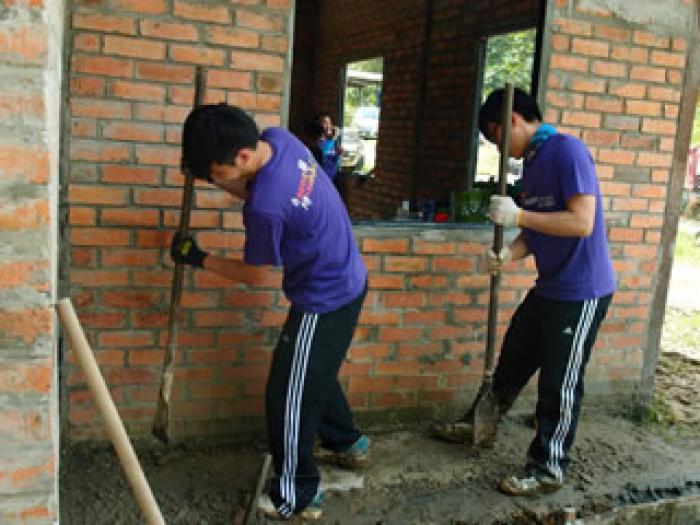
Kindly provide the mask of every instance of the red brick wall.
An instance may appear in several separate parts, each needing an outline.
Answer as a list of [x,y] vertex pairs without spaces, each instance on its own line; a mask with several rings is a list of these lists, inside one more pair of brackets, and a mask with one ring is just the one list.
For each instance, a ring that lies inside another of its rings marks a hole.
[[55,300],[57,229],[56,196],[58,184],[58,122],[60,94],[60,26],[59,3],[0,1],[3,16],[0,25],[0,193],[0,400],[0,524],[53,523],[57,516],[58,425],[57,406],[56,328],[52,305]]
[[[344,0],[336,2],[321,2],[317,21],[315,102],[317,107],[338,114],[339,72],[348,62],[380,56],[384,56],[384,81],[375,179],[359,187],[351,184],[349,207],[354,218],[392,218],[402,200],[410,199],[415,177],[420,177],[419,197],[441,199],[451,191],[464,189],[467,178],[467,162],[471,139],[471,122],[475,96],[477,43],[480,35],[506,31],[516,27],[535,27],[539,13],[539,2],[535,0],[472,2],[449,0],[433,3],[432,23],[426,47],[426,0],[403,1],[399,10],[394,3],[369,0]],[[425,98],[421,107],[421,78],[425,76]],[[424,68],[421,54],[427,50],[428,58]],[[422,138],[416,139],[417,125]]]
[[[70,290],[81,320],[123,416],[133,430],[145,431],[152,419],[166,338],[171,269],[163,251],[178,223],[182,178],[178,171],[181,124],[192,106],[195,65],[200,64],[206,69],[206,101],[226,101],[250,111],[262,127],[280,124],[286,64],[291,0],[251,0],[208,2],[149,0],[109,2],[75,2],[70,5],[70,107],[66,110],[69,139],[68,244],[70,259]],[[279,289],[250,293],[202,273],[188,276],[183,302],[184,315],[174,397],[176,417],[186,420],[217,420],[236,414],[258,414],[261,408],[262,359],[272,342],[272,328],[284,316]],[[238,252],[244,243],[238,202],[203,186],[198,189],[191,223],[202,245],[220,251]],[[66,362],[67,414],[70,435],[90,434],[101,426],[80,374],[73,365]],[[268,308],[265,312],[248,310],[252,305]]]
[[614,380],[638,376],[642,365],[644,344],[649,322],[653,288],[660,260],[660,242],[673,159],[688,43],[684,36],[655,36],[650,31],[620,24],[611,12],[603,10],[588,11],[578,7],[555,12],[553,17],[550,65],[546,89],[546,120],[555,123],[562,130],[580,137],[588,144],[597,163],[609,229],[609,237],[619,285],[608,319],[603,326],[601,344],[607,351],[594,354],[591,372]]
[[[284,91],[288,4],[270,0],[250,0],[191,9],[182,3],[131,3],[116,10],[75,1],[72,15],[69,129],[70,151],[68,209],[71,295],[126,423],[134,433],[147,433],[152,419],[166,334],[171,269],[163,250],[176,226],[182,179],[177,172],[180,123],[191,105],[194,62],[204,62],[208,71],[208,98],[244,104],[263,123],[279,122]],[[682,37],[657,38],[602,13],[584,13],[565,6],[551,20],[551,54],[545,51],[545,90],[547,118],[588,141],[598,161],[620,289],[594,355],[588,391],[632,393],[638,385],[668,179],[670,175],[686,44]],[[425,411],[462,405],[472,394],[481,377],[488,287],[480,258],[490,238],[489,229],[429,231],[361,226],[355,229],[370,271],[370,292],[353,349],[341,373],[354,407],[369,414],[388,410]],[[175,428],[181,434],[248,432],[260,427],[267,366],[287,307],[277,281],[257,290],[233,285],[204,272],[187,272],[174,395]],[[386,9],[387,3],[344,0],[339,11],[346,21],[320,24],[319,29],[343,43],[343,53],[316,53],[315,89],[319,108],[335,105],[337,67],[345,61],[384,54],[386,81],[379,158],[383,170],[361,198],[371,203],[410,187],[418,82],[417,58],[423,33],[424,2],[407,0],[399,13]],[[451,37],[476,20],[478,3],[471,10],[448,0],[435,3],[435,23],[426,108],[423,168],[435,178],[442,172],[462,175],[465,129],[450,133],[468,111],[469,81],[459,75],[456,63],[469,75],[468,51],[450,49]],[[239,255],[244,240],[238,202],[200,185],[192,223],[203,248]],[[69,361],[66,366],[67,420],[71,438],[95,436],[102,430],[80,376]],[[524,267],[505,276],[499,328],[502,333],[512,310],[533,279],[532,267]],[[363,24],[372,38],[350,32]],[[525,10],[508,11],[522,22]],[[331,15],[321,8],[321,21]]]

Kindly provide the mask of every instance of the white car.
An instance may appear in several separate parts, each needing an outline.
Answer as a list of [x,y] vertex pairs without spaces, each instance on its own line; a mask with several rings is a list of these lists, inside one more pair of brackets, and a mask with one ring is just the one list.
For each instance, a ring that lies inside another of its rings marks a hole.
[[373,106],[363,106],[358,107],[353,117],[353,125],[358,131],[362,138],[377,138],[380,112],[379,107]]

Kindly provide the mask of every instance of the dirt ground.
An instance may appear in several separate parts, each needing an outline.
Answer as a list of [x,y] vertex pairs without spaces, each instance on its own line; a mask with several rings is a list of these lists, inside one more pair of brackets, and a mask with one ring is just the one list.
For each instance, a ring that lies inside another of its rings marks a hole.
[[[607,413],[585,406],[572,456],[573,462],[567,484],[557,493],[536,498],[510,498],[496,491],[497,482],[520,465],[533,432],[523,415],[510,417],[502,424],[495,449],[473,451],[427,438],[424,425],[371,436],[373,460],[365,475],[363,489],[328,494],[321,524],[364,525],[436,525],[553,523],[551,516],[566,506],[575,506],[579,517],[588,518],[621,506],[683,495],[700,494],[700,307],[700,296],[691,285],[700,273],[700,255],[697,260],[674,265],[654,401],[650,414]],[[167,451],[143,444],[138,451],[145,471],[168,524],[233,524],[247,494],[254,486],[263,445],[192,443]],[[61,523],[65,525],[140,524],[138,510],[112,450],[106,446],[80,445],[62,451],[60,485]]]

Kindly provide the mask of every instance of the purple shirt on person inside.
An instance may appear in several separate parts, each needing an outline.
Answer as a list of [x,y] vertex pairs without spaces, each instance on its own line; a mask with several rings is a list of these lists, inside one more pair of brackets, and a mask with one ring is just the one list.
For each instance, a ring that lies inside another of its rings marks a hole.
[[533,160],[524,166],[521,190],[521,204],[524,209],[539,212],[552,212],[565,210],[568,199],[578,194],[594,195],[596,202],[595,219],[592,233],[586,237],[572,237],[554,236],[523,228],[526,242],[535,259],[538,275],[535,286],[536,293],[551,299],[566,301],[579,301],[601,297],[615,292],[615,276],[609,252],[600,191],[593,160],[587,146],[575,137],[556,133],[540,146]]
[[269,128],[263,132],[262,139],[272,147],[272,156],[250,183],[243,213],[246,236],[244,259],[247,264],[283,266],[283,289],[293,307],[307,313],[325,313],[339,308],[360,296],[366,284],[367,272],[356,243],[347,211],[336,189],[305,146],[289,132],[280,128]]

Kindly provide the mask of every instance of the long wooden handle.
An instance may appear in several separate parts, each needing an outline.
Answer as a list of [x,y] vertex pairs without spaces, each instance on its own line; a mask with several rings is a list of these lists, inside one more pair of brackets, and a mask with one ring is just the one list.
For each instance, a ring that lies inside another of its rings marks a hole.
[[[499,178],[499,195],[505,196],[507,192],[507,180],[512,111],[514,92],[513,84],[509,82],[505,85],[502,109]],[[502,276],[498,271],[495,275],[491,275],[487,333],[487,344],[485,358],[485,377],[489,381],[493,373],[497,324],[500,281]],[[496,224],[494,227],[493,252],[498,255],[503,247],[503,226]]]
[[72,304],[69,298],[64,298],[59,301],[56,306],[59,318],[71,347],[82,370],[98,411],[103,419],[107,431],[138,504],[148,525],[165,525],[164,519],[143,472],[104,380],[87,341]]
[[[153,434],[159,439],[165,443],[169,442],[170,402],[173,380],[173,371],[174,355],[178,346],[179,326],[179,309],[182,293],[184,274],[184,264],[176,263],[174,269],[171,291],[167,344],[164,356],[162,374],[157,407],[153,427]],[[194,176],[183,162],[183,172],[185,179],[178,231],[181,237],[188,236],[191,211],[194,194]],[[195,80],[195,94],[194,107],[201,105],[204,100],[204,73],[201,66],[197,66]]]

